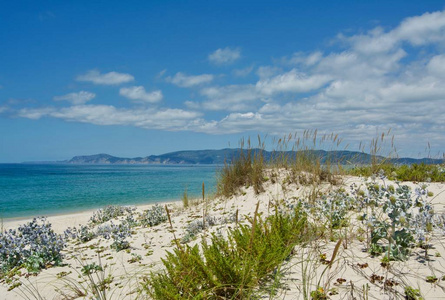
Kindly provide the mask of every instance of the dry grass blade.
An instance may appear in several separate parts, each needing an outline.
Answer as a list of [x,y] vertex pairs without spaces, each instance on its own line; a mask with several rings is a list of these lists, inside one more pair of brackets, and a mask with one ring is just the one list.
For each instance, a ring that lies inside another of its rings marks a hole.
[[342,242],[342,239],[339,239],[335,247],[330,261],[328,267],[331,268],[337,255]]
[[167,205],[165,205],[165,211],[166,209],[167,216],[170,226],[172,234],[173,234],[175,243],[179,250],[183,251],[183,249],[181,245],[176,237],[176,235],[172,224],[170,212]]

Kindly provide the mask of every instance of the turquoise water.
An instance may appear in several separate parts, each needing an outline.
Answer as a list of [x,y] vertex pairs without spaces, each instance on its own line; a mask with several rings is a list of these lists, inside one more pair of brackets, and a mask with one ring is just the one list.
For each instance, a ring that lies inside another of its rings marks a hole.
[[170,200],[180,200],[186,187],[190,196],[200,197],[202,189],[202,182],[204,182],[208,194],[215,191],[216,175],[219,167],[212,165],[173,165],[71,165],[55,164],[51,165],[13,164],[0,164],[0,217],[5,218],[38,216],[72,212],[100,208],[110,204],[128,205],[153,203]]

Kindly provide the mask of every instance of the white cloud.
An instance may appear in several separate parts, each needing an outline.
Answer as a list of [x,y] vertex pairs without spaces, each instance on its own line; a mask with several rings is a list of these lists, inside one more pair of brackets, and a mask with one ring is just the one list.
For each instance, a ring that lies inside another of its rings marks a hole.
[[179,72],[172,77],[167,77],[167,81],[181,87],[191,87],[208,83],[214,80],[214,76],[210,74],[194,75],[187,75],[183,73]]
[[225,65],[233,63],[241,57],[241,50],[238,48],[231,48],[227,47],[223,49],[222,48],[218,49],[212,53],[208,56],[209,61],[215,64],[220,65]]
[[445,76],[445,54],[441,54],[443,55],[437,55],[435,56],[428,62],[427,67],[428,72],[432,75],[440,78],[444,78]]
[[331,80],[331,77],[326,75],[316,75],[308,76],[302,73],[298,73],[296,69],[294,69],[288,72],[274,77],[269,79],[265,79],[261,80],[256,83],[256,88],[262,93],[266,95],[271,95],[275,93],[284,92],[295,92],[299,93],[306,92],[320,88]]
[[238,110],[242,111],[249,110],[252,103],[262,97],[256,90],[254,85],[228,85],[230,86],[216,87],[210,87],[202,89],[200,92],[201,95],[206,97],[208,99],[202,103],[202,108],[210,110],[227,110],[234,111]]
[[316,51],[308,54],[305,54],[301,52],[294,53],[290,59],[285,58],[283,62],[290,64],[301,64],[305,65],[310,66],[314,65],[320,61],[324,54],[320,51]]
[[437,43],[441,43],[443,45],[445,42],[445,11],[439,11],[441,12],[426,13],[420,16],[418,16],[407,18],[396,28],[386,33],[382,28],[375,28],[366,34],[353,36],[345,39],[351,42],[355,50],[367,54],[373,54],[391,51],[397,47],[403,42],[407,42],[414,46],[418,46]]
[[124,73],[112,72],[102,74],[97,70],[90,70],[85,74],[77,76],[76,80],[79,81],[91,82],[98,85],[118,85],[124,83],[130,82],[134,80],[134,78],[132,75]]
[[234,76],[239,77],[245,77],[251,73],[253,69],[253,66],[248,66],[248,67],[241,69],[237,69],[233,70],[233,72]]
[[282,72],[282,69],[275,66],[261,66],[257,69],[256,73],[260,79],[266,79],[276,75]]
[[8,111],[8,107],[4,106],[0,106],[0,113],[2,113],[6,111],[7,109]]
[[70,102],[75,105],[85,104],[87,102],[95,98],[96,94],[89,92],[85,91],[81,91],[77,93],[71,93],[61,96],[56,96],[52,99],[55,101],[66,101]]
[[24,108],[19,110],[17,114],[18,114],[19,117],[22,117],[30,119],[36,120],[49,115],[53,112],[55,111],[55,109],[50,107],[48,108],[39,108],[35,109],[31,108]]
[[186,106],[190,109],[197,110],[201,109],[201,107],[200,103],[193,101],[186,101],[184,102],[185,106]]
[[88,123],[98,125],[126,125],[150,129],[173,130],[184,130],[201,115],[200,113],[176,109],[123,109],[108,105],[78,105],[59,109],[51,108],[29,109],[21,109],[18,113],[19,116],[31,119],[39,119],[43,117],[51,117],[65,120],[66,121]]
[[130,99],[133,100],[140,101],[148,103],[155,103],[160,101],[163,99],[163,95],[161,90],[156,90],[148,93],[143,86],[134,86],[130,87],[122,88],[118,91],[120,95]]

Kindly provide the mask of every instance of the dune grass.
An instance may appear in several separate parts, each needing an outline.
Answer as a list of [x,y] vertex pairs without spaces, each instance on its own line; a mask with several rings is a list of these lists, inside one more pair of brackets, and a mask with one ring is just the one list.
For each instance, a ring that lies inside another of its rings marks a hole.
[[238,156],[230,161],[226,162],[219,175],[217,183],[217,194],[227,197],[237,194],[242,187],[248,187],[252,186],[257,194],[264,191],[263,184],[269,179],[266,175],[266,170],[274,170],[278,172],[285,170],[289,171],[289,176],[288,181],[292,183],[303,184],[322,183],[320,182],[338,183],[339,175],[344,174],[342,164],[345,163],[341,157],[331,155],[330,152],[321,152],[316,150],[319,146],[329,150],[343,150],[348,147],[342,147],[342,141],[337,134],[327,134],[319,135],[317,130],[313,131],[307,130],[300,137],[296,134],[290,134],[272,142],[274,149],[271,154],[267,158],[264,153],[266,142],[258,135],[258,145],[253,148],[250,138],[240,140],[240,150]]

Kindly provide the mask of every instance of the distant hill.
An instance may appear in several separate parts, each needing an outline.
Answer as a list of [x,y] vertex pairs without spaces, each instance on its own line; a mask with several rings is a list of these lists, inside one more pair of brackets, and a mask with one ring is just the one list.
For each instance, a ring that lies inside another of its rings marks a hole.
[[[128,158],[115,157],[108,154],[101,154],[80,156],[76,156],[69,160],[61,162],[71,164],[223,164],[231,161],[241,153],[241,149],[231,149],[227,148],[219,150],[200,150],[180,151],[168,153],[160,155],[152,155],[144,157]],[[308,150],[304,153],[315,157],[319,157],[322,163],[329,161],[333,163],[352,164],[363,164],[370,163],[372,156],[366,153],[351,151],[335,151],[313,150]],[[408,158],[395,158],[389,160],[393,163],[400,164],[424,163],[429,164],[439,164],[445,161],[442,159],[436,159],[424,158],[420,159]],[[292,160],[299,152],[291,151],[281,152],[269,151],[262,151],[266,161],[282,155],[287,155]],[[252,153],[254,154],[260,151],[259,149],[252,149]],[[247,150],[243,149],[244,154],[247,154]],[[384,159],[382,156],[378,159]]]

